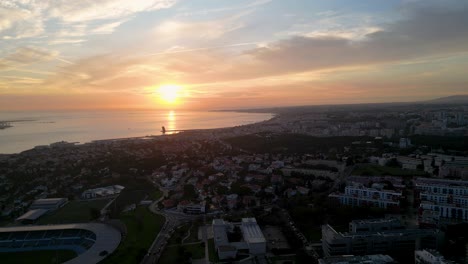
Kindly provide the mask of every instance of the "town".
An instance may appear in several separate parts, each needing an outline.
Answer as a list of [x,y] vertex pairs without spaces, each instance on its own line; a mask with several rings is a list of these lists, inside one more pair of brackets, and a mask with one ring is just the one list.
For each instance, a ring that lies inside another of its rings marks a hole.
[[[54,258],[57,262],[86,263],[342,263],[465,263],[468,259],[468,107],[463,105],[376,105],[359,106],[301,107],[257,110],[251,111],[271,111],[277,115],[270,120],[250,125],[219,129],[186,131],[177,134],[96,141],[82,144],[59,142],[15,154],[0,155],[1,248],[32,248],[43,249],[53,245],[64,252]],[[115,243],[104,243],[100,237],[115,237]],[[7,258],[9,251],[1,250]]]

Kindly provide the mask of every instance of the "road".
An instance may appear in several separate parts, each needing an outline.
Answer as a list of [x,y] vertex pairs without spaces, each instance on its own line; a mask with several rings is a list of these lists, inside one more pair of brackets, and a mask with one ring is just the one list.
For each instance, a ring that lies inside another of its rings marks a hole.
[[156,201],[149,206],[150,211],[156,214],[164,216],[166,220],[161,230],[153,242],[147,253],[141,262],[141,264],[150,264],[157,263],[168,241],[176,227],[193,220],[200,216],[194,216],[182,214],[181,213],[162,210],[159,210],[157,206],[158,201]]

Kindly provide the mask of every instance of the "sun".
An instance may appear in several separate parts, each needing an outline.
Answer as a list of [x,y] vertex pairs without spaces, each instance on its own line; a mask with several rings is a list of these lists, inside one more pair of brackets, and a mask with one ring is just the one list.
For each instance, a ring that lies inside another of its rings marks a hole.
[[172,104],[177,102],[181,88],[181,86],[172,84],[167,84],[169,85],[162,85],[157,89],[157,93],[161,100],[167,103],[168,103]]

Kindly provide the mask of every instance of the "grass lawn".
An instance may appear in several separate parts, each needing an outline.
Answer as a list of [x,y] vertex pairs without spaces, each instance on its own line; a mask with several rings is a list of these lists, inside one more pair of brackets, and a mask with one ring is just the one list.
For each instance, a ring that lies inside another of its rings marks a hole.
[[294,256],[275,256],[268,259],[274,264],[281,264],[285,262],[292,263],[296,263],[296,257]]
[[200,226],[200,224],[198,223],[193,223],[193,224],[190,230],[190,236],[183,242],[186,243],[196,242],[201,241],[198,238],[198,230]]
[[80,201],[71,201],[61,208],[49,215],[46,215],[39,219],[38,224],[50,224],[73,223],[87,222],[92,220],[90,210],[93,208],[100,210],[111,200],[106,199],[104,200]]
[[415,170],[406,170],[399,168],[385,166],[381,166],[374,164],[370,164],[366,165],[360,165],[355,168],[352,173],[352,175],[375,176],[383,176],[387,175],[396,176],[423,176],[427,174],[423,171]]
[[197,243],[199,244],[195,244],[185,245],[184,247],[186,250],[187,251],[191,253],[193,259],[200,259],[205,257],[205,250],[204,243]]
[[161,198],[163,194],[160,190],[156,190],[154,191],[150,194],[150,198],[154,201],[155,201]]
[[68,250],[59,250],[57,251],[50,250],[46,251],[36,251],[18,252],[0,253],[1,264],[29,264],[27,263],[41,264],[62,263],[76,257],[78,255],[74,251]]
[[185,245],[183,246],[173,245],[165,248],[164,252],[162,253],[161,257],[158,262],[160,264],[170,264],[178,262],[183,262],[183,253],[188,251],[191,255],[191,259],[201,259],[205,257],[205,252],[204,243],[199,243],[197,244]]
[[182,225],[175,229],[174,233],[171,236],[168,242],[168,245],[173,245],[180,244],[182,239],[186,236],[188,231],[190,227],[190,224],[188,223],[183,225]]
[[319,227],[315,226],[312,226],[301,230],[304,234],[307,239],[312,242],[317,242],[321,240],[322,236],[322,231],[320,225]]
[[146,207],[140,206],[135,210],[130,212],[122,213],[119,219],[126,224],[127,230],[127,234],[115,252],[101,263],[118,263],[122,264],[139,263],[140,261],[146,253],[159,232],[165,220],[162,216],[151,213]]
[[208,246],[209,258],[210,262],[218,262],[219,260],[215,247],[214,243],[214,239],[209,239],[208,242]]

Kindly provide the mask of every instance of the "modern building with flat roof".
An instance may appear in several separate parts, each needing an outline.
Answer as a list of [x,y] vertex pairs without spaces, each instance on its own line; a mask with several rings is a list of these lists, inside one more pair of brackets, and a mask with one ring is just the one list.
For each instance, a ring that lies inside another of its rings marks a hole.
[[[403,255],[407,256],[413,254],[414,250],[419,249],[428,248],[437,249],[441,244],[443,239],[443,235],[439,230],[425,229],[403,229],[391,221],[388,223],[381,223],[374,220],[369,221],[367,224],[365,220],[359,223],[359,227],[350,225],[351,232],[338,232],[329,225],[322,225],[322,245],[324,256],[349,255],[388,254],[394,257]],[[360,231],[367,225],[367,230]]]
[[46,198],[44,199],[38,199],[34,201],[31,205],[29,209],[31,210],[38,209],[45,209],[49,211],[53,211],[63,206],[68,202],[68,198]]
[[400,208],[400,200],[402,196],[402,191],[397,191],[372,188],[365,187],[363,184],[351,182],[345,189],[344,193],[337,192],[331,193],[328,197],[336,200],[342,205],[346,205],[354,207],[366,206],[384,208]]
[[391,257],[387,255],[378,254],[376,255],[372,255],[356,256],[350,255],[338,256],[328,257],[321,259],[317,260],[319,264],[396,264],[397,262]]
[[[420,206],[420,219],[419,217],[420,224],[434,224],[438,223],[440,218],[454,219],[462,221],[468,221],[468,182],[459,180],[438,179],[424,178],[417,178],[415,181],[415,186],[420,192],[419,196],[421,201]],[[432,220],[427,221],[427,218],[423,217],[426,213],[430,212],[432,216]]]
[[91,264],[98,263],[117,248],[121,240],[121,233],[109,225],[98,223],[89,223],[87,224],[47,225],[8,227],[0,228],[0,252],[21,252],[51,250],[71,250],[77,253],[77,257],[66,262],[68,264],[77,264],[84,263]]
[[415,253],[415,264],[454,264],[456,263],[448,260],[447,260],[437,251],[435,250],[426,249],[422,250],[416,250]]
[[[266,253],[266,240],[260,228],[257,223],[255,218],[243,218],[240,223],[231,223],[227,222],[222,219],[214,219],[212,223],[213,234],[215,247],[219,258],[222,260],[236,257],[238,250],[246,250],[253,255],[260,255]],[[228,232],[233,231],[236,226],[240,228],[242,235],[241,241],[229,241]]]
[[96,189],[89,189],[84,191],[81,196],[82,199],[89,199],[100,198],[120,194],[121,191],[125,189],[125,187],[120,185],[111,185],[111,186],[95,188]]
[[48,212],[48,210],[46,209],[32,209],[34,210],[30,210],[21,216],[16,219],[15,221],[19,223],[26,224],[32,224],[36,222],[39,218]]
[[250,253],[255,255],[260,254],[264,254],[266,251],[266,240],[260,228],[257,223],[255,218],[243,218],[241,224],[241,228],[244,240],[245,240],[249,248]]

